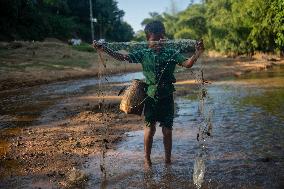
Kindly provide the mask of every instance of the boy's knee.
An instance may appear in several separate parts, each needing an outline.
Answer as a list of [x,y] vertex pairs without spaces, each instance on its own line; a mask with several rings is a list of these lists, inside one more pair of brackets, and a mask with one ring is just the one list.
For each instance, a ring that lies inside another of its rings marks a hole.
[[156,128],[156,123],[152,122],[154,123],[146,123],[145,128],[147,130],[153,135],[155,134]]

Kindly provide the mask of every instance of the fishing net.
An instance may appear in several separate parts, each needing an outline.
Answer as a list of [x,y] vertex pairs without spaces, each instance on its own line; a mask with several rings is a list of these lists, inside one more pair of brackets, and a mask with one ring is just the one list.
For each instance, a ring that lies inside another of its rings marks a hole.
[[[153,43],[161,44],[166,48],[171,48],[181,53],[194,53],[195,51],[196,40],[186,39],[179,39],[175,40],[162,40],[154,42]],[[116,42],[108,43],[104,40],[100,40],[99,42],[115,51],[119,51],[123,50],[127,52],[131,52],[132,51],[141,49],[146,48],[148,48],[148,42]]]
[[[204,78],[202,61],[199,60],[199,65],[192,71],[190,73],[194,78],[198,88],[198,100],[199,98],[198,114],[199,120],[197,137],[196,138],[199,143],[200,147],[199,151],[197,152],[198,162],[196,162],[194,167],[196,174],[194,174],[194,181],[197,186],[201,186],[201,182],[199,173],[204,164],[200,163],[200,160],[204,162],[206,155],[206,139],[212,135],[212,123],[211,121],[213,112],[211,107],[207,103],[211,97],[208,95],[207,86],[208,82]],[[108,148],[109,128],[110,121],[108,107],[105,103],[105,96],[108,90],[105,84],[101,84],[109,81],[107,73],[116,73],[111,69],[117,69],[117,67],[122,67],[121,72],[130,71],[134,71],[130,67],[134,65],[122,60],[118,61],[98,49],[99,73],[99,79],[100,81],[98,91],[98,95],[100,98],[100,106],[104,119],[104,133],[102,141],[102,156],[100,168],[105,178],[107,175],[106,164],[105,159]],[[163,76],[171,59],[173,59],[176,54],[182,54],[187,57],[191,57],[195,51],[195,46],[197,41],[188,39],[180,39],[178,40],[166,40],[154,42],[155,43],[160,44],[167,49],[172,49],[176,52],[170,55],[172,57],[166,57],[166,64],[162,65],[165,67],[160,68],[160,76],[155,80],[158,84]],[[148,48],[148,42],[107,42],[103,40],[98,41],[105,47],[119,53],[127,55],[131,53],[135,55],[133,52]],[[133,57],[133,62],[138,62],[139,57]],[[132,79],[143,79],[141,78],[129,78]],[[175,72],[179,72],[178,68]],[[129,79],[124,81],[129,82]],[[119,112],[118,107],[116,112]]]
[[196,138],[198,142],[199,146],[198,151],[196,152],[194,165],[193,172],[193,180],[194,184],[198,189],[202,187],[202,184],[204,180],[205,172],[205,162],[209,154],[207,147],[208,138],[212,136],[212,132],[213,126],[212,122],[213,110],[212,105],[209,104],[213,101],[212,100],[208,92],[207,85],[210,82],[204,79],[204,68],[202,62],[197,72],[194,73],[192,72],[198,85],[198,115],[199,121],[198,126],[198,130]]

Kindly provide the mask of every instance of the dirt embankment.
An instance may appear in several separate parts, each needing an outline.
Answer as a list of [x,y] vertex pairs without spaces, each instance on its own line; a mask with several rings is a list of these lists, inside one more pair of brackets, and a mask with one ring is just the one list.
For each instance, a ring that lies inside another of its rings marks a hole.
[[[79,47],[75,48],[67,44],[59,42],[23,42],[20,41],[8,43],[0,42],[0,91],[49,83],[57,81],[62,81],[66,80],[93,77],[105,74],[108,75],[127,72],[141,71],[141,66],[138,64],[129,64],[126,62],[121,62],[117,61],[105,54],[103,54],[103,61],[106,65],[105,67],[101,64],[102,60],[95,51],[88,53],[90,46],[82,51]],[[244,73],[266,69],[274,65],[283,63],[283,60],[271,55],[257,54],[252,57],[243,57],[229,58],[215,53],[207,52],[200,61],[205,65],[204,71],[205,77],[216,80],[225,76],[238,76]],[[184,75],[188,75],[188,71],[183,71]],[[188,76],[183,77],[180,79],[187,79]]]
[[[116,96],[118,91],[111,85],[106,85],[103,92],[108,95],[104,97],[104,107],[101,106],[102,98],[97,97],[97,91],[93,90],[83,95],[70,97],[61,107],[66,116],[58,122],[51,117],[49,122],[42,124],[32,124],[24,127],[5,129],[0,132],[0,188],[34,188],[44,186],[56,188],[68,187],[77,182],[76,178],[71,178],[73,167],[80,169],[89,156],[96,153],[104,148],[115,148],[115,144],[125,137],[124,132],[143,129],[143,117],[122,114],[118,109],[120,98]],[[0,89],[11,89],[23,86],[30,86],[42,83],[73,78],[93,76],[98,73],[97,53],[78,52],[64,44],[42,43],[36,45],[28,43],[28,45],[17,48],[0,50],[0,58],[1,64]],[[248,72],[264,70],[276,65],[283,64],[284,61],[262,55],[251,58],[243,57],[234,58],[218,57],[203,57],[193,70],[202,65],[204,72],[204,78],[212,81],[231,76],[239,76]],[[187,95],[189,86],[195,85],[195,77],[190,70],[179,69],[176,75],[177,81],[176,86],[177,90],[176,95]],[[141,69],[136,65],[125,66],[110,59],[106,61],[108,70],[104,69],[106,73],[115,73],[123,71],[132,71]],[[1,121],[14,121],[4,116]]]
[[99,72],[99,66],[104,66],[100,64],[101,60],[96,52],[88,52],[91,47],[82,50],[78,47],[73,47],[67,44],[56,42],[16,42],[8,43],[0,42],[0,91],[3,90],[12,89],[31,86],[53,82],[58,81],[91,77],[97,76],[100,74],[111,74],[136,71],[141,70],[141,66],[138,64],[125,65],[127,63],[119,62],[106,55],[103,56],[106,64],[106,68],[100,69],[103,71]]

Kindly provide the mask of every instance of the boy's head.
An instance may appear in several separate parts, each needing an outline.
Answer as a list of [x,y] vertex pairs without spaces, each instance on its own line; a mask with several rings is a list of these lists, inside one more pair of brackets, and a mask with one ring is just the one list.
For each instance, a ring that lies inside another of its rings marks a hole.
[[[165,33],[165,29],[164,24],[160,21],[153,21],[149,23],[145,26],[144,32],[145,31],[147,41],[151,42],[152,41],[158,41],[162,39],[164,39]],[[153,44],[149,43],[149,47],[152,48],[156,47],[155,46],[154,42]]]

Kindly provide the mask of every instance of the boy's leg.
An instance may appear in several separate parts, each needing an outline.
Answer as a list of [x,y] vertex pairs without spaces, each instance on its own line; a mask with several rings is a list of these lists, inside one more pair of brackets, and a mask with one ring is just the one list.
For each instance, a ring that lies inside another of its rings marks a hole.
[[165,152],[165,163],[167,164],[171,164],[171,159],[172,143],[172,130],[173,129],[169,128],[163,126],[162,128],[163,136],[163,140]]
[[165,163],[170,165],[171,161],[172,141],[172,131],[174,115],[174,104],[173,95],[170,95],[160,100],[159,104],[159,112],[157,121],[159,121],[162,128],[163,136],[163,140],[165,152]]
[[147,123],[147,124],[144,128],[144,149],[145,157],[144,162],[145,160],[145,165],[146,167],[150,167],[152,163],[151,164],[151,160],[150,158],[151,152],[153,141],[153,137],[155,133],[156,129],[155,123]]
[[149,168],[151,165],[151,160],[150,158],[153,140],[153,137],[155,133],[156,129],[156,104],[155,100],[151,98],[147,98],[145,102],[144,114],[145,118],[145,122],[146,124],[144,128],[144,146],[145,164],[145,168]]

